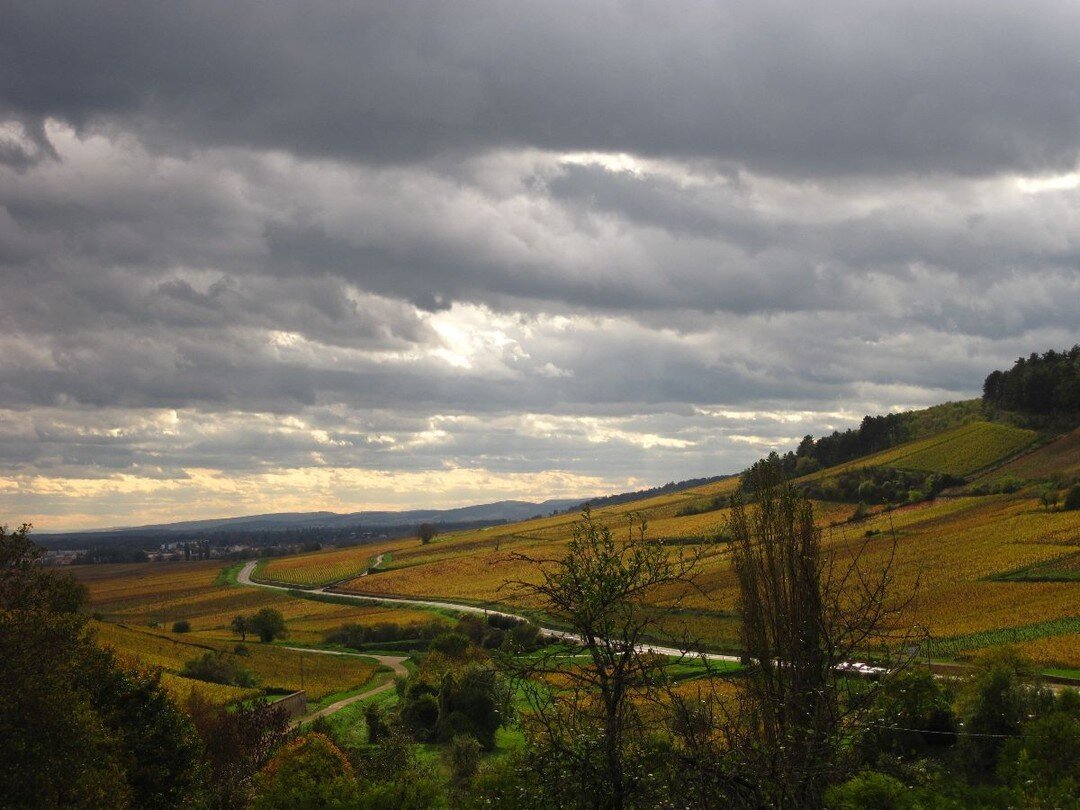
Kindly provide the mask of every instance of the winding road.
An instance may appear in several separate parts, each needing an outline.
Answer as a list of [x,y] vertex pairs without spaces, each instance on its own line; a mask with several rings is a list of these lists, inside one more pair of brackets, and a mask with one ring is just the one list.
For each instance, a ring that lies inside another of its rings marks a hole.
[[[294,727],[313,720],[330,715],[354,703],[394,689],[395,685],[394,679],[392,678],[382,683],[362,692],[337,701],[312,713],[293,721]],[[289,649],[308,653],[374,659],[382,665],[389,667],[395,677],[407,677],[409,673],[404,664],[408,657],[402,656],[355,654],[330,650],[326,650],[298,647],[285,647]]]
[[[447,609],[465,613],[484,615],[494,615],[528,622],[526,617],[514,613],[447,601],[358,594],[330,591],[324,587],[303,591],[307,593],[324,595],[370,603],[389,603],[410,605],[428,608]],[[238,582],[243,585],[287,591],[298,590],[294,586],[278,585],[251,580],[251,576],[258,562],[257,560],[246,563],[237,575]],[[690,654],[676,648],[647,644],[638,646],[641,651],[677,657]],[[581,637],[571,632],[540,626],[540,632],[544,635],[581,644]],[[693,657],[711,661],[740,662],[739,656],[714,653],[692,653]],[[376,565],[382,560],[378,559]]]

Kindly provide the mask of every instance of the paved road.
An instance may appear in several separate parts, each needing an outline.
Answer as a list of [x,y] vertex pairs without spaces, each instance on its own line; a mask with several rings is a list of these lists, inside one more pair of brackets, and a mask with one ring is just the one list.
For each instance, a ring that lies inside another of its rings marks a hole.
[[[329,595],[361,602],[408,604],[421,607],[449,609],[461,612],[485,615],[495,615],[525,621],[526,617],[504,611],[446,601],[418,599],[346,593],[321,588],[305,591],[309,593]],[[240,583],[246,585],[287,591],[296,589],[288,586],[275,585],[253,581],[251,575],[258,561],[249,561],[239,572],[237,578]],[[547,636],[580,643],[580,637],[571,632],[540,626],[540,632]],[[640,650],[671,656],[680,656],[687,653],[676,648],[653,645],[641,645]],[[699,656],[711,661],[740,662],[739,656],[714,653],[706,653]]]

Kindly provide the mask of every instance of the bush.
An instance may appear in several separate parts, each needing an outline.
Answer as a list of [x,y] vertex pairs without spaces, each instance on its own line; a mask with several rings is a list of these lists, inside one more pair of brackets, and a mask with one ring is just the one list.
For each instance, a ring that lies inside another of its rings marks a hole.
[[1075,799],[1075,792],[1080,783],[1080,713],[1056,710],[1046,716],[1029,721],[1025,726],[1021,737],[1009,740],[1002,751],[997,768],[997,774],[1003,781],[1025,791],[1032,798],[1037,797],[1042,800],[1038,806],[1063,807]]
[[1038,705],[1044,693],[1031,687],[1029,682],[1035,673],[1034,662],[1014,648],[1002,647],[983,652],[976,661],[975,674],[968,685],[964,708],[963,727],[968,734],[962,737],[959,744],[959,753],[972,778],[979,780],[993,773],[1004,740],[1019,734],[1026,719],[1038,713]]
[[257,682],[252,672],[230,660],[227,656],[219,652],[207,652],[201,657],[187,661],[180,673],[184,677],[216,683],[244,687],[254,687]]
[[381,706],[375,703],[367,703],[364,710],[364,717],[368,735],[368,743],[377,744],[391,735],[391,727]]
[[1017,492],[1024,484],[1023,480],[1011,475],[1007,475],[992,484],[990,490],[990,494],[1011,494]]
[[321,734],[307,734],[290,743],[277,753],[256,779],[257,792],[252,807],[258,810],[271,810],[302,807],[354,807],[359,799],[359,790],[350,764],[345,756],[330,739]]
[[512,710],[504,684],[493,669],[473,664],[463,667],[459,664],[445,671],[440,668],[437,673],[422,670],[432,661],[430,656],[424,663],[418,681],[410,680],[404,687],[398,715],[402,725],[416,740],[423,742],[435,741],[449,743],[455,736],[467,734],[476,739],[486,751],[494,748],[496,731],[507,719]]
[[277,748],[291,736],[288,717],[284,709],[271,704],[259,703],[227,707],[213,702],[203,694],[203,690],[193,688],[184,707],[204,744],[209,771],[207,782],[214,799],[208,806],[221,808],[246,807],[249,802],[250,776],[263,766]]
[[171,630],[175,633],[186,633],[190,631],[191,627],[190,622],[186,620],[180,620],[173,623]]
[[444,632],[434,638],[431,642],[429,649],[433,651],[441,653],[451,658],[463,658],[469,646],[469,637],[456,632]]
[[510,630],[507,641],[507,645],[517,652],[530,652],[538,648],[541,644],[540,631],[539,627],[531,623],[520,623]]
[[902,782],[888,775],[872,771],[864,771],[842,784],[829,789],[825,797],[825,807],[836,810],[863,810],[863,808],[879,808],[883,810],[904,810],[918,806],[912,793]]
[[423,742],[431,739],[439,720],[439,701],[433,689],[425,684],[420,684],[407,690],[407,696],[401,708],[400,718],[403,725],[416,739]]
[[856,749],[865,765],[872,768],[878,768],[883,757],[911,761],[924,757],[932,750],[954,745],[956,741],[957,722],[947,694],[928,670],[904,672],[887,683],[878,693],[870,712],[866,729],[860,738]]
[[1064,499],[1063,506],[1064,510],[1073,510],[1080,509],[1080,483],[1071,486],[1067,492]]
[[338,644],[355,649],[362,649],[366,646],[403,641],[422,641],[430,639],[447,630],[447,625],[443,622],[436,620],[425,622],[415,622],[403,625],[391,622],[384,622],[372,625],[363,625],[348,623],[326,633],[324,639],[327,644]]
[[479,742],[469,734],[454,736],[447,750],[447,758],[450,768],[452,781],[459,787],[466,785],[477,772],[480,761],[482,748]]

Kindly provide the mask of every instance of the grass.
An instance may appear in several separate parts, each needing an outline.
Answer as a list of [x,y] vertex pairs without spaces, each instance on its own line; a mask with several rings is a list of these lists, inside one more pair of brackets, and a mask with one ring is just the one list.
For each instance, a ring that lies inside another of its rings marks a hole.
[[246,562],[239,561],[221,570],[214,582],[214,586],[222,586],[226,585],[239,586],[238,576]]
[[359,747],[367,744],[367,731],[364,713],[367,706],[372,705],[378,705],[391,710],[397,703],[399,699],[394,690],[389,690],[367,698],[357,701],[332,714],[325,718],[338,739],[342,740],[348,747]]
[[1080,681],[1080,669],[1066,668],[1048,668],[1043,670],[1043,674],[1059,677],[1067,678]]

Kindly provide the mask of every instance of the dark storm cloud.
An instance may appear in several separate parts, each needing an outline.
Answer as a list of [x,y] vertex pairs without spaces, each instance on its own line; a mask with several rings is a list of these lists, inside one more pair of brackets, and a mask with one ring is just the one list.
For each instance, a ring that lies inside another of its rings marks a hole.
[[[27,407],[68,401],[99,406],[240,408],[280,413],[331,401],[359,408],[492,412],[510,408],[571,409],[681,402],[741,403],[766,399],[821,403],[851,395],[854,383],[889,381],[955,392],[975,390],[988,365],[971,365],[961,378],[946,364],[927,364],[925,350],[944,335],[1003,339],[1055,328],[1065,333],[1080,317],[1080,276],[1068,265],[1078,248],[1078,193],[1021,194],[1011,181],[912,183],[842,182],[819,187],[779,180],[691,172],[678,164],[628,172],[530,155],[477,159],[452,180],[428,168],[381,170],[227,151],[176,158],[153,157],[128,138],[77,138],[57,128],[63,159],[10,175],[0,189],[4,231],[14,249],[1,259],[6,283],[0,313],[11,329],[0,394],[9,406]],[[476,346],[487,362],[447,364],[438,351],[455,352],[439,327],[511,341],[521,356]],[[854,363],[861,351],[880,361],[880,346],[915,330],[938,337],[897,352],[904,364]],[[569,318],[566,329],[536,318],[539,312]],[[474,313],[459,323],[454,303]]]
[[[405,161],[503,146],[620,151],[646,155],[729,160],[765,172],[823,173],[948,171],[971,174],[1068,168],[1075,164],[1080,133],[1080,63],[1075,57],[1080,8],[1061,2],[971,2],[912,6],[883,2],[722,4],[415,2],[394,3],[292,2],[185,3],[5,3],[1,33],[3,107],[29,124],[42,154],[48,151],[40,121],[52,116],[82,127],[118,124],[165,145],[229,144],[372,161]],[[31,156],[10,147],[0,151],[14,165],[24,165]]]

